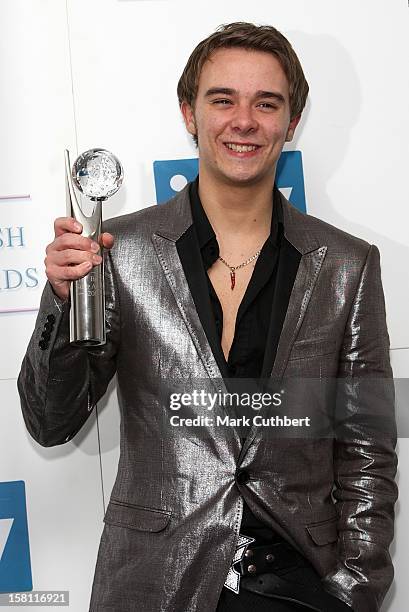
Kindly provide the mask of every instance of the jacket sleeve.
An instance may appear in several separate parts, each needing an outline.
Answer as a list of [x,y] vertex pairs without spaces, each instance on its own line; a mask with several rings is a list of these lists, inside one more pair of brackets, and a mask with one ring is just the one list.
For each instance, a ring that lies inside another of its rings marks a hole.
[[74,347],[69,342],[69,301],[63,302],[54,293],[49,282],[44,288],[35,327],[23,361],[17,383],[24,420],[30,435],[42,446],[53,446],[69,441],[81,428],[91,413],[94,406],[105,392],[109,382],[116,370],[116,357],[120,336],[120,326],[119,307],[110,252],[104,252],[104,267],[106,302],[106,321],[107,341],[104,346],[92,348]]
[[370,246],[351,309],[345,331],[339,366],[337,415],[342,415],[342,428],[336,430],[334,446],[335,497],[338,517],[338,565],[323,579],[325,588],[351,606],[355,612],[378,612],[393,578],[393,568],[388,549],[393,538],[394,506],[397,496],[397,488],[394,480],[397,466],[393,379],[389,358],[389,339],[386,324],[384,297],[382,288],[378,248]]

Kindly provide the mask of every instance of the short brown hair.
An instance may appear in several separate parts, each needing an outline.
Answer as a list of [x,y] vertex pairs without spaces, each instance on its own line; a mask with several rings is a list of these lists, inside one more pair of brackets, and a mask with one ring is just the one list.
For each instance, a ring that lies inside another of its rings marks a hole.
[[193,107],[197,94],[199,78],[204,64],[214,51],[220,48],[240,47],[245,49],[262,51],[273,54],[278,60],[287,78],[289,85],[289,95],[291,119],[299,115],[305,106],[309,88],[299,60],[289,41],[274,27],[266,25],[257,26],[251,23],[243,22],[236,22],[219,26],[216,31],[198,44],[189,58],[178,83],[177,92],[179,103],[186,102]]

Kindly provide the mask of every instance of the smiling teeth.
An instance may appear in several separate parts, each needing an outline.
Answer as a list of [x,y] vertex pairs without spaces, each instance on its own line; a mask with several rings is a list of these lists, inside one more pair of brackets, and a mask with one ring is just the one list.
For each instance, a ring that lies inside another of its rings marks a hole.
[[236,152],[248,152],[256,150],[257,147],[254,145],[240,145],[229,143],[225,145],[230,149]]

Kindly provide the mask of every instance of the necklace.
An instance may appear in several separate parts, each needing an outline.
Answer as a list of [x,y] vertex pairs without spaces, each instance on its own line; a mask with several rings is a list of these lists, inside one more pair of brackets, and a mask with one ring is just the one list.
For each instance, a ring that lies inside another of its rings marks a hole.
[[220,256],[218,258],[220,261],[230,269],[231,289],[232,290],[234,289],[235,285],[235,271],[239,269],[244,267],[256,259],[259,255],[261,251],[262,250],[258,250],[255,254],[248,259],[242,263],[236,266],[232,266],[225,260]]

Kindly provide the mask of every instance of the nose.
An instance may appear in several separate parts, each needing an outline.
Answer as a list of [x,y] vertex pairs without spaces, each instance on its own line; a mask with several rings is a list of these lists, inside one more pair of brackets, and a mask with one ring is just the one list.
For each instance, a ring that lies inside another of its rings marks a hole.
[[234,115],[232,119],[232,127],[236,132],[240,132],[247,133],[257,130],[258,124],[254,113],[256,112],[252,109],[251,105],[242,103],[236,106]]

